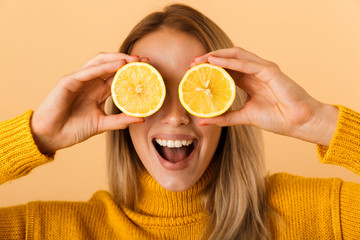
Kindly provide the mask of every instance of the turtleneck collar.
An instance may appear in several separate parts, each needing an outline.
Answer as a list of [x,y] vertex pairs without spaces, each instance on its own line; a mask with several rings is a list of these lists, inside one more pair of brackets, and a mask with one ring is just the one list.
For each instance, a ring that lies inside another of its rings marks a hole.
[[204,211],[204,206],[201,200],[201,193],[208,185],[214,175],[215,169],[212,163],[210,164],[206,171],[198,181],[188,190],[180,192],[175,192],[164,189],[145,169],[139,177],[140,183],[142,189],[140,199],[134,210],[139,213],[155,217],[184,217],[199,213]]

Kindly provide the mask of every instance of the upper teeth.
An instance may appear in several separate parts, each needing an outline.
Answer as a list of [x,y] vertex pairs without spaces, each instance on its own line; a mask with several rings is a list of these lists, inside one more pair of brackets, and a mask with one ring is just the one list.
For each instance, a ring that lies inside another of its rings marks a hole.
[[184,146],[188,146],[194,141],[192,140],[169,140],[159,139],[155,139],[156,142],[161,146],[172,148],[178,148]]

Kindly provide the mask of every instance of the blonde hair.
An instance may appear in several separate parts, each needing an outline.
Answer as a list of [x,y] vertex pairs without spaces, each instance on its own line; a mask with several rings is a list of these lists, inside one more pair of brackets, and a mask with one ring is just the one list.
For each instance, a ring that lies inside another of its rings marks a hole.
[[[268,206],[266,201],[265,180],[262,139],[260,130],[254,127],[241,125],[239,126],[223,127],[220,141],[213,159],[216,167],[216,173],[214,178],[203,193],[203,197],[205,209],[210,213],[209,221],[203,235],[211,239],[270,239],[267,221]],[[120,47],[119,52],[130,54],[135,42],[148,34],[163,28],[168,28],[188,33],[199,39],[208,51],[225,48],[233,47],[233,43],[221,29],[211,20],[199,12],[185,5],[175,4],[167,7],[161,12],[154,12],[146,17],[136,25]],[[133,146],[128,129],[109,132],[108,141],[108,169],[110,190],[117,201],[131,208],[135,205],[139,197],[139,180],[135,176],[144,168]],[[230,110],[240,109],[245,102],[247,96],[242,90],[238,89],[236,99]],[[116,114],[120,111],[112,104],[111,113]]]

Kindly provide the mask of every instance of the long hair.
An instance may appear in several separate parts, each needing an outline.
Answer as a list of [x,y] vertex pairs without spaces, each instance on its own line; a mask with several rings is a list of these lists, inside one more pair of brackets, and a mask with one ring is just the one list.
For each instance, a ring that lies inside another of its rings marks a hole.
[[[210,239],[270,239],[267,221],[268,205],[266,199],[265,183],[266,179],[264,167],[262,136],[259,129],[254,127],[241,125],[239,126],[223,127],[220,141],[213,159],[215,159],[216,171],[215,176],[202,195],[205,209],[210,213],[209,221],[203,235]],[[118,50],[129,55],[135,42],[148,34],[163,28],[167,28],[184,32],[196,37],[208,51],[232,47],[234,46],[228,36],[212,21],[201,13],[187,6],[179,4],[167,6],[162,12],[155,12],[147,16],[135,26]],[[137,203],[140,194],[139,181],[136,177],[143,167],[131,141],[128,129],[108,132],[108,170],[110,190],[117,201],[131,208]],[[236,99],[230,110],[239,109],[244,105],[247,95],[238,87]],[[113,115],[120,112],[113,103],[110,108]]]

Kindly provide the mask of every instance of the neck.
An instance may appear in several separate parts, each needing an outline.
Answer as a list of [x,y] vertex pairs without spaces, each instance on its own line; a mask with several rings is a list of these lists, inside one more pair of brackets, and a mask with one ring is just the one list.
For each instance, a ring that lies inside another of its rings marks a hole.
[[183,217],[192,215],[204,211],[204,205],[201,196],[204,190],[209,184],[214,175],[214,167],[212,163],[199,180],[188,190],[179,192],[175,192],[164,189],[146,170],[139,176],[141,187],[141,196],[139,201],[135,207],[135,211],[147,215],[159,217]]

